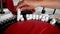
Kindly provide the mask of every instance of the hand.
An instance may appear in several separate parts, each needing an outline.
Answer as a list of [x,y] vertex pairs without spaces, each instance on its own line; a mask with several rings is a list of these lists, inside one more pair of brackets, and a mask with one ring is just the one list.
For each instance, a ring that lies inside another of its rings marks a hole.
[[[47,7],[52,8],[60,8],[60,3],[59,5],[60,1],[58,0],[47,0],[49,1],[45,0],[38,0],[40,1],[36,0],[25,0],[23,1],[18,3],[17,8],[21,8],[21,7],[25,9],[21,9],[23,10],[28,9],[32,9],[39,6]],[[23,6],[24,6],[25,7],[23,7]]]
[[34,9],[34,7],[29,5],[23,1],[23,2],[18,3],[17,8],[17,9],[20,8],[22,10],[30,10]]

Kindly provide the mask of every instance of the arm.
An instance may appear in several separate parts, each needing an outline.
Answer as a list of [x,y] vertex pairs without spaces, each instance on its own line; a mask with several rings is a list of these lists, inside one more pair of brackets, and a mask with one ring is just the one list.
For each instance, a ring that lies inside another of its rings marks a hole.
[[44,1],[43,6],[46,7],[52,8],[56,8],[60,9],[60,1],[58,0],[54,0],[56,1]]
[[[41,6],[51,8],[59,8],[60,10],[60,0],[38,0],[40,1],[34,0],[26,0],[23,2],[29,5],[34,7]],[[18,4],[18,6],[19,6],[19,5]]]

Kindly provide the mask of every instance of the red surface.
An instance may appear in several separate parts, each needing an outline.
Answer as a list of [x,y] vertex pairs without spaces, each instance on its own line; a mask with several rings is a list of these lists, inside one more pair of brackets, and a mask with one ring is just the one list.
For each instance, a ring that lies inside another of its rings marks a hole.
[[17,14],[16,8],[13,3],[13,0],[2,0],[4,4],[5,2],[7,7],[13,14]]
[[45,22],[33,20],[29,20],[31,21],[27,21],[19,22],[15,23],[8,27],[4,33],[5,34],[60,34],[60,29],[57,28]]

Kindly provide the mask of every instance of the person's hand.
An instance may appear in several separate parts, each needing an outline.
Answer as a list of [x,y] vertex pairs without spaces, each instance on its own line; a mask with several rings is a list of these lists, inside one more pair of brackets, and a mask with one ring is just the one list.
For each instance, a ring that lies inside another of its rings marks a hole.
[[17,8],[17,9],[20,8],[22,10],[30,10],[34,9],[34,7],[29,5],[23,1],[23,2],[18,3]]
[[58,0],[47,0],[49,1],[45,0],[38,0],[40,1],[36,0],[23,0],[23,1],[18,3],[17,8],[19,8],[23,10],[28,9],[29,9],[29,10],[39,6],[51,8],[60,8],[60,3],[59,5],[60,1]]

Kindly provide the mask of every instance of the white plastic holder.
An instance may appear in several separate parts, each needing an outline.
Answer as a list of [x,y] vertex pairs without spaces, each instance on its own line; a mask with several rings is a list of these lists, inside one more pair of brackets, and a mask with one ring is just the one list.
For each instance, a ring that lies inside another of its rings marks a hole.
[[17,11],[17,21],[21,20],[20,19],[21,11],[19,8]]

